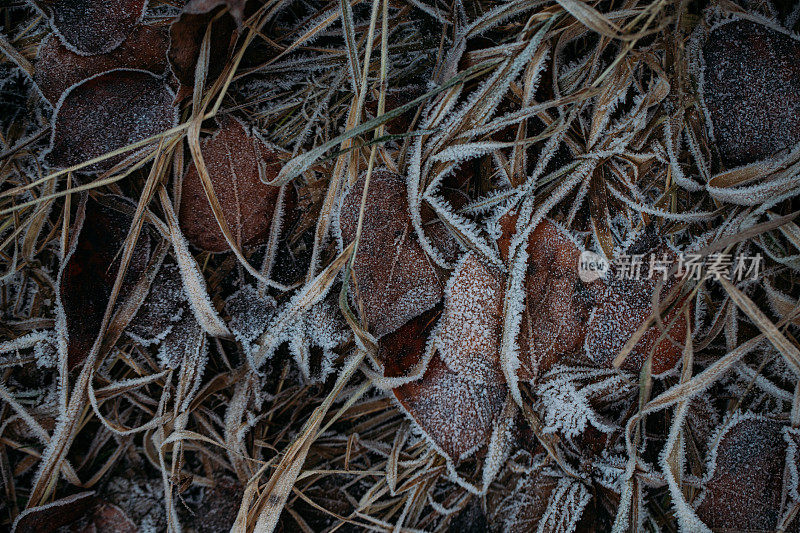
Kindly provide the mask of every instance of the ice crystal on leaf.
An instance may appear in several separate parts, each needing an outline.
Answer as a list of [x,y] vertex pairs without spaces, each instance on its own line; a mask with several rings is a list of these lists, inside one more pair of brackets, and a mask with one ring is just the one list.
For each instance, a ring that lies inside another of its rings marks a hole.
[[703,490],[698,498],[697,514],[703,522],[714,529],[774,530],[781,519],[783,475],[785,466],[787,444],[782,433],[783,423],[748,413],[735,415],[718,433],[712,440],[712,450]]
[[[120,69],[106,72],[82,81],[66,90],[58,101],[54,116],[50,150],[45,160],[53,167],[62,168],[76,165],[161,133],[177,124],[177,110],[173,106],[174,94],[163,79],[145,71],[128,69]],[[108,158],[84,169],[95,172],[109,169],[124,160],[128,154]]]
[[497,269],[485,263],[474,252],[466,254],[455,269],[447,286],[444,311],[434,342],[441,358],[452,372],[480,383],[504,382],[499,363],[499,345],[502,323],[503,295],[505,287],[505,276]]
[[166,53],[168,42],[165,32],[153,26],[140,25],[131,34],[119,47],[108,53],[88,57],[75,53],[52,36],[45,39],[40,46],[35,66],[34,80],[45,98],[55,105],[61,96],[67,89],[83,80],[106,71],[123,68],[142,70],[158,75],[164,74],[167,69]]
[[[405,182],[400,176],[384,170],[376,170],[371,175],[364,213],[363,228],[353,269],[357,294],[363,305],[370,331],[379,337],[397,329],[410,319],[431,308],[441,300],[443,292],[439,271],[417,240],[408,211]],[[347,193],[342,202],[339,223],[344,247],[355,239],[366,175],[365,173]]]
[[[264,183],[274,179],[280,166],[277,148],[269,145],[256,136],[249,134],[244,124],[230,116],[219,119],[219,128],[211,138],[202,141],[201,150],[206,169],[216,197],[221,207],[221,213],[232,233],[234,242],[239,247],[267,243],[280,188]],[[193,163],[184,175],[179,213],[180,226],[189,242],[201,249],[213,252],[229,251],[230,247],[218,225],[197,167]]]
[[800,58],[800,38],[761,17],[749,16],[731,16],[711,26],[706,35],[701,29],[695,37],[699,55],[695,70],[700,80],[700,86],[711,131],[720,154],[727,165],[736,166],[761,160],[800,142]]
[[[459,373],[451,371],[438,355],[434,354],[420,378],[394,388],[393,392],[400,405],[418,425],[436,449],[448,458],[455,461],[467,456],[488,443],[497,421],[502,413],[506,398],[506,388],[504,383],[481,383]],[[413,320],[395,332],[381,338],[379,355],[384,363],[384,377],[389,379],[407,376],[408,370],[416,367],[423,359],[426,346],[424,339],[429,336],[435,325],[435,313],[429,312]]]
[[46,13],[54,31],[68,48],[74,52],[86,55],[94,55],[108,52],[118,47],[126,38],[143,16],[148,0],[106,0],[99,2],[92,0],[32,0],[34,4]]

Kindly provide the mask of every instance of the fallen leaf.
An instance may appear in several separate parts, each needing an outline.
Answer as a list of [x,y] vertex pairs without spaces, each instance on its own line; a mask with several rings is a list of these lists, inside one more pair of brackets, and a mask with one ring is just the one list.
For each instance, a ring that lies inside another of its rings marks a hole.
[[473,252],[468,252],[455,269],[446,289],[444,310],[435,341],[439,355],[450,370],[464,379],[481,383],[504,383],[505,379],[500,364],[500,342],[503,320],[503,304],[506,281],[502,272],[484,262]]
[[[404,179],[400,176],[384,170],[375,170],[371,176],[365,209],[362,233],[353,269],[358,296],[363,304],[370,331],[378,337],[395,330],[414,317],[431,308],[441,300],[443,292],[438,270],[417,240],[408,210],[407,194]],[[343,200],[339,221],[342,238],[345,246],[355,239],[366,174],[362,175]]]
[[[177,111],[172,104],[174,95],[163,79],[151,73],[137,70],[118,69],[89,78],[70,88],[62,95],[55,111],[49,152],[46,157],[48,164],[57,169],[76,165],[155,135],[174,127],[177,123]],[[127,153],[112,157],[83,169],[88,172],[96,172],[110,169],[131,154]]]
[[781,517],[782,484],[787,444],[782,435],[782,423],[753,415],[738,416],[721,431],[711,454],[712,459],[699,500],[697,515],[705,524],[716,530],[774,531]]
[[166,53],[169,43],[167,33],[161,28],[145,25],[138,25],[120,46],[109,52],[89,57],[74,52],[54,37],[48,36],[40,45],[35,68],[34,79],[44,97],[53,104],[57,103],[61,95],[70,87],[86,79],[106,71],[123,68],[144,70],[159,75],[164,74],[168,67]]
[[702,47],[702,95],[719,152],[726,166],[736,166],[761,160],[800,142],[800,49],[800,39],[772,24],[760,23],[754,20],[734,18],[712,28]]
[[[614,279],[607,285],[596,285],[595,296],[597,303],[588,322],[587,332],[585,344],[587,357],[598,364],[609,366],[630,338],[649,317],[652,311],[652,297],[656,287],[656,281],[647,279],[639,280],[628,280]],[[674,321],[666,336],[660,342],[661,331],[656,323],[652,324],[634,347],[622,366],[626,370],[638,372],[653,348],[652,375],[657,376],[670,372],[681,359],[687,333],[686,322],[682,317],[678,317],[680,306],[676,305],[662,318],[665,326]],[[665,283],[661,292],[662,300],[672,288],[672,283]]]
[[186,4],[177,20],[170,26],[170,44],[168,55],[170,65],[175,76],[184,87],[194,87],[195,71],[207,27],[212,22],[209,59],[206,76],[206,84],[211,83],[220,75],[227,61],[231,56],[243,22],[245,0],[191,0]]
[[131,519],[121,508],[111,503],[103,502],[98,505],[94,510],[88,524],[81,531],[81,533],[138,533],[139,529]]
[[95,491],[87,491],[60,499],[41,506],[26,509],[19,514],[15,520],[11,532],[16,533],[49,533],[72,523],[88,514],[96,503]]
[[48,17],[53,30],[67,47],[79,54],[90,55],[106,53],[119,46],[128,36],[136,25],[143,17],[147,2],[146,0],[34,0],[34,2]]
[[[271,147],[256,136],[248,133],[244,125],[236,119],[223,116],[219,121],[219,129],[214,135],[201,143],[201,152],[224,217],[239,248],[267,243],[279,189],[264,183],[276,177],[281,163],[277,155],[277,148]],[[213,252],[222,252],[231,250],[215,219],[196,167],[193,163],[184,175],[179,214],[180,227],[190,243],[201,249]]]
[[[520,358],[519,377],[524,380],[528,380],[547,371],[565,356],[580,353],[587,331],[587,324],[593,304],[592,291],[578,278],[578,266],[581,252],[573,238],[562,228],[550,220],[543,220],[529,236],[526,250],[528,255],[525,283],[525,302],[518,340],[520,347],[527,356]],[[508,262],[508,248],[516,226],[516,213],[512,213],[500,219],[502,235],[497,244],[504,260]]]
[[[85,204],[85,219],[73,231],[78,233],[74,249],[69,253],[58,277],[58,290],[60,305],[63,311],[68,342],[68,368],[73,369],[85,359],[97,337],[119,267],[121,251],[132,222],[132,216],[110,205],[102,204],[90,198]],[[152,243],[144,230],[140,235],[124,277],[117,302],[123,301],[147,267]]]
[[[483,384],[463,377],[451,371],[440,357],[434,354],[421,378],[393,389],[394,395],[403,408],[425,433],[433,444],[447,457],[456,461],[467,456],[487,443],[492,433],[495,421],[499,419],[503,411],[507,393],[505,384]],[[431,311],[419,316],[393,333],[388,334],[379,341],[379,356],[385,364],[384,376],[388,378],[405,377],[407,371],[421,361],[425,347],[425,340],[430,334],[435,324],[435,313]]]

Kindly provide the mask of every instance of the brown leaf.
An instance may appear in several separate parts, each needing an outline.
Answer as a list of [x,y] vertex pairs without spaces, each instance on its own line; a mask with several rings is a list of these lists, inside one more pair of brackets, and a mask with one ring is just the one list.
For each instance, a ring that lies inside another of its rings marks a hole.
[[146,0],[35,0],[36,5],[47,14],[53,29],[65,46],[78,53],[86,55],[102,54],[111,51],[123,42],[143,16],[147,4]]
[[445,298],[445,309],[439,325],[439,331],[435,342],[441,358],[450,370],[464,379],[481,383],[497,384],[506,382],[500,366],[500,339],[502,332],[503,310],[506,276],[500,271],[483,262],[475,253],[469,252],[457,266],[448,285]]
[[[431,308],[441,300],[443,292],[437,269],[417,240],[409,214],[405,183],[402,177],[385,170],[379,170],[372,173],[365,209],[361,239],[353,269],[359,297],[364,306],[364,310],[370,330],[378,337],[395,330],[412,318]],[[341,233],[345,246],[355,239],[366,174],[362,175],[343,200],[339,222]]]
[[697,509],[698,518],[715,530],[758,531],[774,531],[781,516],[782,484],[787,446],[782,435],[782,424],[776,421],[750,416],[746,416],[734,421],[724,430],[716,445],[704,490],[699,497],[701,501]]
[[[597,363],[608,366],[620,352],[630,338],[648,318],[652,311],[652,296],[656,287],[655,280],[628,280],[614,279],[607,285],[595,284],[595,292],[598,303],[589,319],[585,344],[587,357]],[[621,367],[638,373],[654,346],[652,374],[657,376],[672,370],[682,357],[682,348],[686,341],[687,329],[685,320],[677,315],[681,307],[677,305],[664,316],[663,322],[666,327],[671,321],[676,320],[665,337],[656,345],[661,332],[657,324],[653,324],[634,347]],[[666,296],[673,285],[667,282],[661,292],[662,299]]]
[[[210,48],[208,69],[206,75],[207,83],[213,82],[221,73],[227,61],[231,56],[243,22],[245,0],[191,0],[183,9],[181,14],[170,28],[170,44],[168,55],[170,65],[175,76],[183,86],[194,87],[195,70],[208,24],[213,20],[210,39]],[[215,18],[222,10],[226,11],[219,18]]]
[[166,56],[169,41],[166,32],[161,28],[139,24],[120,46],[107,53],[89,57],[75,53],[52,36],[46,38],[40,46],[35,68],[34,80],[44,96],[53,104],[57,103],[61,95],[70,87],[86,79],[106,71],[122,68],[145,70],[160,75],[164,73],[168,67]]
[[[98,334],[119,267],[122,247],[132,222],[132,216],[114,207],[89,199],[85,206],[85,220],[72,231],[78,233],[74,248],[68,255],[58,278],[59,296],[64,315],[68,340],[68,365],[71,370],[81,363],[89,352]],[[118,301],[122,301],[133,287],[147,266],[151,249],[151,242],[146,233],[142,233],[137,242],[122,284]]]
[[[145,71],[118,69],[90,78],[70,88],[62,96],[56,108],[49,152],[46,158],[51,167],[62,168],[72,166],[153,136],[175,126],[177,122],[177,111],[172,104],[174,95],[163,79]],[[125,154],[112,157],[82,170],[96,172],[110,169],[130,154]]]
[[98,505],[94,510],[91,518],[89,522],[81,531],[81,533],[138,533],[139,529],[136,525],[121,508],[113,504],[104,502]]
[[800,40],[788,33],[748,19],[735,19],[713,27],[701,50],[704,66],[702,92],[718,149],[725,165],[735,166],[764,159],[800,141],[800,49]]
[[[455,460],[465,457],[488,442],[493,429],[493,423],[502,414],[507,393],[505,384],[482,384],[465,378],[449,370],[444,361],[435,353],[421,379],[397,387],[393,391],[397,399],[410,416],[422,429],[433,443],[448,457]],[[425,340],[430,334],[434,326],[436,311],[430,311],[419,316],[396,331],[385,336],[379,341],[379,356],[385,363],[384,376],[392,378],[405,376],[408,369],[416,365],[422,358],[425,347]]]
[[12,528],[13,533],[50,533],[61,527],[66,526],[87,515],[95,505],[96,500],[94,491],[87,491],[63,498],[41,506],[25,509],[16,519]]
[[[232,117],[224,117],[219,120],[219,130],[210,138],[201,143],[202,155],[216,195],[223,210],[223,215],[239,247],[260,245],[267,242],[279,189],[265,184],[262,180],[268,181],[275,178],[281,163],[275,148],[268,145],[254,135],[249,134],[242,123]],[[213,252],[220,252],[231,250],[216,221],[196,167],[193,163],[184,175],[179,216],[180,226],[190,243],[201,249]]]
[[[525,281],[525,307],[520,328],[519,345],[528,356],[520,358],[519,378],[527,380],[546,372],[564,356],[580,353],[586,334],[586,327],[593,303],[592,293],[578,277],[578,265],[581,252],[574,240],[560,227],[551,221],[543,220],[530,235],[527,248],[528,264]],[[508,247],[516,226],[516,214],[512,213],[499,220],[503,231],[498,243],[502,258],[508,262]]]

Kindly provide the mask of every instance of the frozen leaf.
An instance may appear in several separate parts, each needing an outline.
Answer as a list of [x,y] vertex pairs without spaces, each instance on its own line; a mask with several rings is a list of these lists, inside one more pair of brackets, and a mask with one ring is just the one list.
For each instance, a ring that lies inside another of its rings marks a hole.
[[[132,216],[114,207],[89,199],[86,203],[84,221],[76,225],[75,232],[79,232],[73,249],[68,254],[58,278],[59,299],[65,325],[68,344],[68,366],[73,369],[87,356],[98,334],[119,267],[121,251],[132,222]],[[122,283],[117,302],[123,301],[144,271],[148,263],[151,247],[150,238],[142,231],[135,247]]]
[[712,442],[716,442],[712,452],[703,492],[699,496],[698,515],[703,522],[714,530],[756,530],[771,531],[775,529],[781,517],[782,501],[782,484],[787,446],[782,434],[783,423],[747,414],[743,416],[737,416],[727,424]]
[[[210,138],[203,141],[201,147],[204,162],[208,171],[215,194],[222,208],[222,214],[232,233],[238,247],[259,245],[267,242],[279,189],[264,183],[275,178],[281,163],[276,150],[254,135],[250,135],[243,124],[234,118],[225,116],[219,119],[219,130]],[[223,252],[230,249],[216,220],[196,167],[192,164],[184,176],[179,215],[180,227],[190,243],[201,249],[213,252]]]
[[730,167],[760,160],[791,147],[800,140],[800,39],[777,27],[759,22],[754,18],[727,21],[712,28],[701,50],[703,67],[700,74],[702,94],[717,147],[724,162]]
[[[363,304],[369,328],[378,337],[395,330],[412,318],[431,308],[441,300],[443,292],[437,268],[419,244],[409,216],[406,186],[402,177],[384,170],[372,172],[365,208],[362,233],[353,270],[359,298]],[[366,174],[363,175],[344,198],[339,219],[342,239],[345,246],[355,239]]]
[[[170,28],[170,43],[168,58],[174,75],[184,86],[193,87],[196,68],[207,26],[212,23],[208,69],[206,74],[207,84],[216,79],[221,73],[226,61],[230,58],[243,21],[245,0],[190,0],[183,9],[182,13]],[[217,17],[224,10],[222,15]]]
[[[174,95],[163,79],[151,73],[138,70],[118,69],[85,80],[67,90],[61,97],[56,107],[50,149],[46,159],[50,165],[57,168],[72,166],[153,136],[175,126],[177,122],[177,111],[173,106]],[[108,158],[83,170],[96,172],[109,169],[123,160],[129,153]]]
[[136,315],[127,328],[128,335],[144,346],[162,341],[181,318],[185,311],[187,301],[183,289],[179,271],[176,265],[164,263],[151,285],[150,292],[140,307]]
[[[528,260],[524,284],[525,294],[525,303],[520,330],[520,347],[530,355],[520,361],[520,377],[524,379],[546,372],[563,357],[580,351],[586,335],[586,327],[593,302],[591,292],[578,276],[578,265],[581,252],[574,240],[566,231],[551,221],[543,220],[530,235],[527,248]],[[516,223],[516,216],[512,215],[499,220],[504,233],[499,242],[501,253],[507,261],[507,247]]]
[[533,474],[521,478],[512,493],[500,503],[496,516],[503,524],[502,530],[506,533],[526,533],[530,532],[543,533],[571,533],[575,530],[591,497],[590,493],[581,481],[566,477],[559,477],[539,467]]
[[87,491],[63,498],[41,506],[29,508],[21,512],[14,522],[12,529],[13,533],[49,533],[74,522],[86,516],[94,506],[96,501],[93,491]]
[[158,357],[161,368],[177,368],[185,358],[191,365],[195,365],[198,371],[202,371],[204,364],[197,363],[198,359],[202,357],[201,351],[203,347],[204,332],[191,311],[185,307],[180,317],[169,330],[160,345],[158,351]]
[[[649,317],[652,312],[652,299],[656,286],[656,281],[647,279],[639,280],[614,279],[607,285],[597,284],[597,304],[589,318],[585,345],[587,357],[598,364],[609,365],[620,352],[630,338]],[[672,370],[681,358],[687,334],[686,323],[682,316],[678,316],[680,305],[675,305],[663,318],[664,326],[669,328],[667,334],[659,341],[661,330],[654,322],[634,347],[622,367],[627,370],[639,371],[652,350],[652,374],[656,376],[664,374]],[[661,293],[662,302],[671,289],[672,283],[665,283]]]
[[482,383],[501,383],[505,381],[500,365],[500,339],[502,324],[503,302],[506,280],[502,272],[481,260],[475,252],[468,252],[454,271],[446,289],[444,312],[434,342],[441,358],[450,370],[464,379]]
[[123,42],[143,16],[147,2],[146,0],[105,0],[99,2],[95,0],[34,0],[35,4],[47,14],[54,31],[67,47],[78,53],[86,55],[102,54],[111,51]]
[[138,533],[139,529],[123,510],[113,504],[104,502],[100,504],[95,508],[89,521],[84,528],[80,529],[80,533]]
[[[442,359],[434,355],[422,377],[393,389],[394,395],[402,407],[418,425],[438,450],[451,459],[456,460],[467,456],[488,442],[494,427],[494,423],[502,415],[507,393],[505,384],[483,384],[464,378],[448,369]],[[403,377],[423,359],[427,338],[434,327],[436,312],[431,311],[416,318],[393,333],[387,335],[380,340],[379,356],[385,364],[384,377],[389,378]]]
[[51,103],[56,104],[63,93],[70,87],[86,79],[106,71],[123,68],[144,70],[159,75],[165,73],[168,67],[166,56],[168,38],[165,31],[160,28],[141,24],[135,28],[128,38],[119,47],[108,53],[89,57],[75,53],[53,37],[48,37],[40,46],[35,68],[34,79],[42,93]]
[[253,344],[264,331],[275,313],[277,302],[268,294],[259,294],[258,290],[251,285],[245,285],[226,300],[225,307],[226,311],[230,317],[229,328],[237,340],[247,349]]

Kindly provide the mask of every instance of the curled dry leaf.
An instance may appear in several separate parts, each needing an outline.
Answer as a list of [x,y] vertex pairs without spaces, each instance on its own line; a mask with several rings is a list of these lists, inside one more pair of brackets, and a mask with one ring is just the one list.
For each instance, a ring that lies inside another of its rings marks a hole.
[[92,55],[106,53],[119,46],[142,18],[147,4],[147,0],[34,0],[35,4],[47,14],[54,31],[68,48],[85,55]]
[[[132,216],[112,206],[89,199],[85,206],[85,216],[82,225],[76,225],[77,239],[64,264],[58,278],[58,294],[66,326],[68,365],[71,370],[85,359],[97,337],[119,268],[122,248],[132,223]],[[143,230],[137,241],[122,283],[117,301],[124,300],[146,269],[151,251],[150,237]]]
[[[482,384],[451,371],[438,355],[434,354],[421,378],[392,389],[396,399],[440,451],[453,460],[458,460],[470,454],[487,443],[493,431],[494,423],[502,415],[507,393],[505,383]],[[433,330],[438,310],[431,310],[415,318],[396,331],[385,336],[380,340],[378,356],[384,363],[384,376],[388,378],[406,377],[409,369],[416,367],[423,358],[427,339]]]
[[70,87],[88,78],[107,71],[122,68],[143,70],[159,75],[165,73],[168,67],[166,56],[169,41],[166,32],[160,28],[144,25],[138,25],[121,45],[108,53],[89,57],[75,53],[52,36],[45,39],[40,46],[35,68],[34,79],[44,97],[55,105],[63,93]]
[[783,437],[783,423],[752,415],[735,417],[719,434],[711,445],[713,449],[704,489],[699,497],[700,502],[697,508],[697,516],[706,524],[714,530],[774,531],[781,518],[783,477],[787,444]]
[[[402,177],[385,170],[376,170],[372,175],[366,200],[362,233],[353,269],[357,293],[362,303],[369,327],[372,333],[378,337],[395,330],[412,318],[431,308],[441,300],[443,293],[442,285],[437,268],[418,242],[409,216],[405,182]],[[343,200],[339,221],[342,238],[345,246],[355,239],[366,175],[362,175]]]
[[749,19],[731,19],[712,28],[701,50],[704,67],[702,74],[702,95],[720,154],[725,164],[734,166],[761,160],[790,147],[800,141],[800,39],[777,27]]
[[[219,130],[210,138],[201,143],[201,152],[216,196],[222,208],[222,215],[231,230],[238,247],[259,245],[267,242],[279,189],[264,183],[276,178],[281,162],[277,155],[277,148],[271,147],[256,136],[249,134],[242,123],[232,117],[222,117],[219,121]],[[196,166],[192,164],[184,176],[179,215],[180,227],[189,242],[200,249],[213,252],[222,252],[231,250],[215,218]]]
[[[177,112],[172,103],[174,95],[163,79],[151,73],[138,70],[120,69],[107,72],[85,80],[67,90],[61,97],[56,107],[50,149],[46,159],[51,166],[61,168],[72,166],[143,140],[177,125]],[[122,154],[104,160],[83,170],[96,172],[110,169],[130,154]]]
[[210,50],[206,76],[208,84],[221,74],[226,62],[231,56],[242,25],[244,14],[245,0],[190,0],[183,9],[181,14],[170,28],[170,44],[168,55],[170,65],[175,76],[183,86],[194,87],[195,70],[207,28],[211,22]]
[[435,340],[439,356],[451,371],[465,379],[481,383],[501,383],[505,381],[500,364],[500,338],[502,331],[503,300],[506,281],[503,273],[480,259],[476,253],[468,252],[453,273],[446,290],[444,311]]

